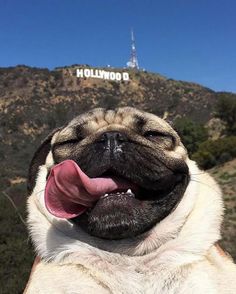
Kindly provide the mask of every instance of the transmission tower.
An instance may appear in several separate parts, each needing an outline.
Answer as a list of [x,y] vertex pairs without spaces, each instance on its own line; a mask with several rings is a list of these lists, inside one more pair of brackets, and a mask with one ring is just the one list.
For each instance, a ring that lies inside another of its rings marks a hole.
[[131,30],[131,56],[129,62],[128,60],[127,65],[129,68],[138,69],[139,69],[138,61],[137,56],[136,50],[135,43],[134,33],[132,29]]

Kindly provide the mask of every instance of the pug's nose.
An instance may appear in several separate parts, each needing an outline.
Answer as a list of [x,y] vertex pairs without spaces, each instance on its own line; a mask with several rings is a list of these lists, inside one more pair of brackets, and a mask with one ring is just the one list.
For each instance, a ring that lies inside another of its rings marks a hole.
[[97,142],[102,143],[106,149],[116,149],[116,148],[121,146],[122,144],[128,140],[127,136],[123,133],[116,131],[110,131],[104,133],[98,138]]

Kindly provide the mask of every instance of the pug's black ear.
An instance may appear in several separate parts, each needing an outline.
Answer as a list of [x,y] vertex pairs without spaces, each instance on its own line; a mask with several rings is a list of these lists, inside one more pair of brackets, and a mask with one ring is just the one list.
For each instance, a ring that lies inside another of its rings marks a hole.
[[40,166],[44,164],[47,156],[51,148],[51,140],[54,134],[62,128],[57,128],[50,133],[42,143],[38,149],[36,151],[31,161],[29,168],[28,174],[27,187],[28,194],[29,196],[32,192],[36,183],[36,179],[39,167]]

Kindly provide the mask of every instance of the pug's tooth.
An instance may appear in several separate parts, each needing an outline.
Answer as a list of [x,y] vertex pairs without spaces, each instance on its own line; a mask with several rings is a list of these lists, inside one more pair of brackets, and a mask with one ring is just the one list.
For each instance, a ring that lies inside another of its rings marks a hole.
[[102,194],[101,199],[108,197],[107,196],[109,195],[107,193],[103,195]]
[[128,189],[126,193],[130,195],[130,196],[134,196],[134,194],[131,189]]

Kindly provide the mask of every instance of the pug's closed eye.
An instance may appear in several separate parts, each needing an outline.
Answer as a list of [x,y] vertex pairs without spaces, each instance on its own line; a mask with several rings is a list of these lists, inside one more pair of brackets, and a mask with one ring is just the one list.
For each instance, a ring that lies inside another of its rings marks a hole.
[[153,142],[158,142],[163,141],[167,143],[169,148],[173,148],[175,145],[176,141],[174,137],[172,135],[165,133],[154,130],[148,130],[150,131],[146,131],[143,136],[149,140]]
[[77,136],[79,137],[69,139],[59,142],[54,143],[53,146],[53,147],[62,146],[68,144],[75,144],[81,142],[84,138],[81,136]]

